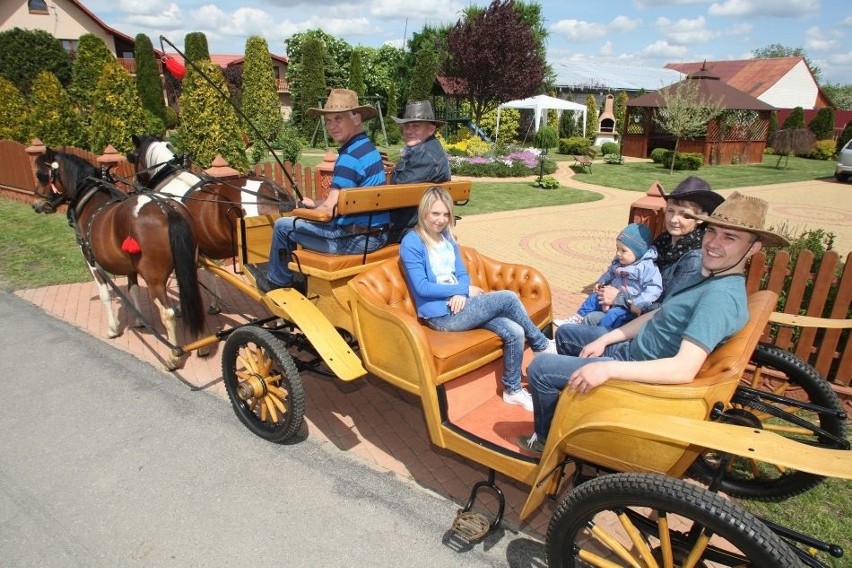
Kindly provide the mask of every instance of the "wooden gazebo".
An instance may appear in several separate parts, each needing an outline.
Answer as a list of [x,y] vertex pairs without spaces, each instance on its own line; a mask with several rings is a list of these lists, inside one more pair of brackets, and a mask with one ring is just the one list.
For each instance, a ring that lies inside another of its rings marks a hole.
[[[681,139],[678,144],[678,152],[701,153],[704,157],[704,163],[709,165],[758,163],[762,160],[767,141],[770,113],[776,108],[719,80],[717,76],[703,69],[688,76],[684,81],[698,81],[698,93],[705,100],[719,101],[725,110],[720,116],[709,123],[706,136],[694,139]],[[647,158],[654,148],[675,149],[675,136],[660,127],[654,119],[655,113],[661,112],[665,105],[662,93],[679,88],[679,82],[652,93],[646,94],[627,102],[626,124],[622,127],[623,137],[622,154],[626,156]]]

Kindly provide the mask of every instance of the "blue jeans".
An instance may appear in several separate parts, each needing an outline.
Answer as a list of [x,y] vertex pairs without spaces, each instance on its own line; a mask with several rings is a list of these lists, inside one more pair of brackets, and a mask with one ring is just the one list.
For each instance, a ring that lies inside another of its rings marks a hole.
[[294,217],[282,217],[275,221],[269,260],[267,277],[274,284],[280,286],[292,286],[293,274],[288,265],[290,254],[299,243],[306,249],[334,255],[357,254],[376,251],[387,243],[387,232],[377,235],[357,235],[347,232],[332,222],[322,223],[308,221]]
[[428,319],[427,323],[433,330],[455,332],[483,328],[493,332],[503,340],[504,372],[502,378],[505,392],[512,393],[521,389],[521,371],[525,338],[529,339],[533,351],[542,351],[547,347],[549,340],[530,319],[517,295],[509,290],[488,292],[468,299],[464,307],[458,314],[450,314]]
[[611,330],[621,326],[636,317],[626,308],[619,306],[612,306],[605,313],[600,303],[598,295],[594,293],[589,295],[577,311],[578,315],[584,316],[584,323],[591,325],[598,325]]
[[613,360],[628,361],[633,360],[629,348],[630,342],[620,342],[607,346],[602,357],[582,358],[578,356],[583,347],[608,332],[605,328],[596,326],[574,325],[569,324],[558,327],[555,339],[559,355],[538,355],[527,369],[529,388],[533,400],[535,432],[538,439],[544,441],[548,435],[560,394],[567,384],[572,374],[578,369],[590,363],[598,361]]

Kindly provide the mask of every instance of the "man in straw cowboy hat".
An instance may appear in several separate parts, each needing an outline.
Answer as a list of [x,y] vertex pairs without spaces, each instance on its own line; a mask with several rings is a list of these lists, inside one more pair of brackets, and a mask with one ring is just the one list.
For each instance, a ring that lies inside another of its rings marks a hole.
[[394,168],[391,178],[392,184],[427,182],[441,183],[451,180],[450,165],[445,151],[435,136],[438,127],[445,124],[445,121],[435,119],[432,104],[428,101],[413,101],[407,103],[402,119],[393,117],[394,121],[400,125],[406,145],[399,161]]
[[540,454],[549,431],[560,392],[565,386],[580,393],[587,393],[611,378],[637,382],[663,384],[680,384],[692,381],[710,352],[740,330],[749,319],[744,271],[748,259],[764,246],[785,246],[789,244],[784,238],[764,228],[768,205],[766,201],[735,192],[709,215],[690,214],[707,225],[702,243],[703,260],[701,273],[669,293],[659,309],[645,314],[612,331],[593,326],[571,325],[560,327],[555,338],[560,355],[537,356],[527,370],[534,407],[534,434],[518,438],[519,447],[531,453]]
[[[266,282],[262,277],[258,279],[258,285],[265,293],[274,288],[293,287],[294,276],[288,265],[290,254],[298,242],[306,249],[332,254],[349,254],[371,252],[385,245],[387,241],[386,227],[389,223],[389,214],[385,211],[373,213],[372,217],[366,214],[339,216],[327,222],[315,222],[293,217],[282,217],[275,222]],[[341,189],[382,185],[386,182],[381,155],[364,132],[364,122],[377,116],[376,108],[359,104],[357,92],[345,89],[332,89],[323,108],[308,108],[308,115],[324,117],[327,131],[340,146],[332,175],[329,194],[322,202],[315,202],[309,198],[303,198],[300,206],[333,214]]]

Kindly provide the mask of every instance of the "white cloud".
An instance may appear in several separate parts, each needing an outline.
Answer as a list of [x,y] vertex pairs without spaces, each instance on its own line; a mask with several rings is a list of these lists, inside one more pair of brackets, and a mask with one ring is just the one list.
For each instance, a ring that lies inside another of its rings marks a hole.
[[805,31],[805,47],[810,50],[817,51],[828,51],[837,49],[841,46],[837,40],[826,38],[819,27],[814,26]]
[[566,40],[570,42],[588,42],[607,36],[607,30],[605,25],[598,23],[593,23],[580,20],[570,19],[565,20],[560,20],[550,27],[550,31],[561,36]]
[[183,17],[180,8],[175,4],[169,4],[168,6],[155,11],[142,9],[133,11],[130,11],[130,15],[121,20],[128,27],[133,28],[138,27],[156,29],[158,28],[171,30],[178,28],[183,25]]
[[[454,24],[461,16],[464,5],[456,0],[376,0],[368,5],[369,13],[376,18],[384,20],[409,20],[409,29],[420,30],[425,22],[431,25],[442,24]],[[357,8],[359,13],[363,6]]]
[[714,16],[733,17],[754,16],[776,18],[796,18],[811,14],[820,9],[820,0],[725,0],[720,3],[713,3],[708,9],[708,14]]
[[621,32],[625,32],[634,30],[642,23],[642,19],[631,19],[627,16],[619,15],[612,20],[608,25],[608,28],[613,31]]
[[847,26],[852,26],[852,16],[847,16],[847,17],[843,19],[840,23],[840,25]]
[[663,34],[668,42],[679,45],[688,45],[708,42],[721,34],[707,29],[705,18],[701,16],[694,19],[683,19],[673,22],[664,16],[657,19],[656,24],[657,29]]
[[681,45],[671,45],[665,40],[659,40],[642,49],[640,53],[645,56],[653,58],[678,58],[683,56],[688,52],[687,48]]
[[634,0],[635,5],[640,8],[650,8],[677,5],[683,5],[702,4],[707,2],[709,0]]
[[613,46],[612,42],[608,40],[604,44],[599,51],[599,53],[603,56],[611,56],[613,53]]
[[831,64],[841,66],[852,66],[852,51],[848,51],[850,52],[836,54],[829,56],[828,60]]

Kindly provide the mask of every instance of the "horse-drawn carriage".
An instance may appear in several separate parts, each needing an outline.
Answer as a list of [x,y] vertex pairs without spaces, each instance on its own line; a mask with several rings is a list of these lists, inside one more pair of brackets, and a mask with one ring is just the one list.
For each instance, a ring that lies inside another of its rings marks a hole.
[[[264,293],[254,284],[268,257],[273,222],[280,214],[313,218],[315,212],[298,209],[252,216],[231,215],[238,206],[230,203],[235,269],[201,255],[200,266],[267,308],[271,316],[179,347],[185,353],[224,340],[222,359],[223,379],[236,415],[254,434],[274,442],[288,441],[299,432],[306,411],[301,372],[325,373],[349,382],[370,374],[420,398],[430,441],[488,468],[488,480],[474,485],[469,501],[453,522],[454,533],[473,542],[501,523],[504,496],[495,481],[497,472],[532,488],[520,517],[527,518],[549,496],[567,493],[550,521],[546,546],[550,566],[820,566],[812,551],[840,552],[833,546],[762,521],[717,492],[721,489],[733,496],[779,499],[804,491],[827,476],[852,480],[852,457],[846,437],[845,415],[829,386],[813,369],[786,353],[758,343],[778,298],[770,291],[755,292],[749,299],[750,320],[743,330],[711,354],[692,384],[659,386],[612,380],[586,395],[563,392],[541,457],[529,455],[513,444],[517,435],[532,430],[532,416],[520,408],[499,403],[501,344],[496,335],[481,329],[451,334],[435,332],[418,321],[394,243],[371,253],[331,256],[304,250],[295,251],[290,268],[305,275],[307,290],[279,289]],[[545,331],[552,327],[551,292],[546,280],[532,267],[499,262],[463,247],[463,256],[473,284],[487,291],[508,289],[517,293],[533,321]],[[337,214],[351,214],[416,206],[427,184],[414,184],[342,190]],[[39,162],[41,195],[72,193],[81,180],[65,177],[60,155]],[[474,509],[482,489],[496,496],[499,510],[490,518]],[[471,183],[452,182],[444,184],[458,204],[470,197]],[[767,377],[801,393],[797,398],[766,390]],[[696,475],[707,488],[682,478]]]

